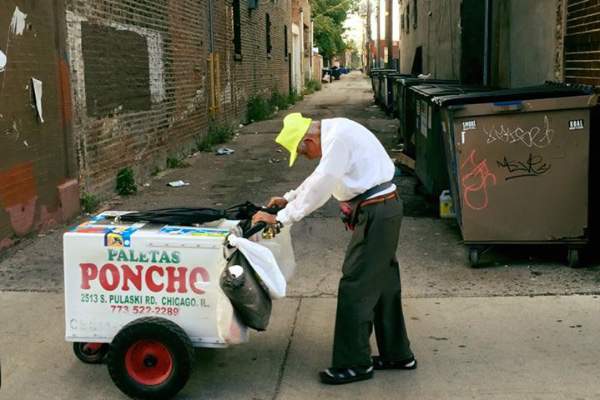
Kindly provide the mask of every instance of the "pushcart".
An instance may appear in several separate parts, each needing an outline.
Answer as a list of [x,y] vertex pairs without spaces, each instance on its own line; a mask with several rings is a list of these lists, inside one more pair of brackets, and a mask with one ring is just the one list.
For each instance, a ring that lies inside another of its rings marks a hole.
[[112,380],[121,391],[132,398],[151,399],[167,399],[173,397],[184,387],[190,376],[194,347],[223,348],[249,341],[248,329],[241,321],[218,283],[228,259],[235,250],[229,243],[231,235],[249,238],[270,250],[286,278],[291,275],[295,266],[289,230],[284,229],[276,235],[259,234],[265,227],[264,223],[251,227],[248,221],[222,219],[195,226],[183,226],[141,221],[137,222],[125,221],[123,217],[132,213],[112,212],[102,213],[64,235],[64,261],[66,340],[72,342],[75,355],[85,363],[106,363]]

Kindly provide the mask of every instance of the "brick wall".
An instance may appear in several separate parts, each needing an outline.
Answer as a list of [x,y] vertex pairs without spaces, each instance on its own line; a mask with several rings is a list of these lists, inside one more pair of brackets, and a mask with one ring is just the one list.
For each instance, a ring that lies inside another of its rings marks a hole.
[[[270,95],[273,90],[288,91],[288,62],[284,54],[284,25],[291,23],[290,0],[261,1],[257,10],[249,10],[247,0],[241,0],[242,58],[236,61],[233,46],[233,0],[66,0],[67,37],[73,104],[73,127],[80,182],[85,192],[106,196],[114,192],[116,174],[120,168],[133,167],[140,182],[153,170],[164,168],[166,158],[190,151],[196,138],[206,135],[211,118],[220,124],[235,124],[245,119],[247,100],[254,95]],[[272,51],[269,56],[266,47],[266,13],[270,14]]]
[[593,0],[578,1],[568,0],[566,14],[566,34],[564,42],[564,74],[567,82],[580,83],[600,86],[600,71],[598,67],[598,57],[600,53],[600,2]]

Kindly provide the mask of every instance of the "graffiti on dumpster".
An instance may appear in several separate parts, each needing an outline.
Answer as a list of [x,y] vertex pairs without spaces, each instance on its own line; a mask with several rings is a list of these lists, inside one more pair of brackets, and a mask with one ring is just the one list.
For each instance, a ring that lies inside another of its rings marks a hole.
[[505,156],[502,161],[497,161],[498,166],[507,170],[510,175],[505,178],[506,181],[522,178],[531,177],[537,177],[546,174],[551,170],[552,166],[551,164],[545,162],[543,156],[534,156],[531,152],[525,161],[510,160]]
[[512,128],[501,125],[498,127],[494,126],[491,128],[482,128],[487,138],[487,144],[498,142],[510,144],[522,144],[530,148],[537,148],[541,149],[549,146],[552,142],[554,135],[554,130],[550,128],[550,124],[547,116],[544,116],[544,127],[535,126],[529,129],[524,129],[520,127]]
[[497,177],[490,171],[486,159],[476,162],[476,151],[472,150],[469,156],[460,167],[463,173],[461,180],[463,191],[463,199],[465,204],[470,208],[477,211],[487,209],[489,202],[488,187],[491,185],[496,185]]

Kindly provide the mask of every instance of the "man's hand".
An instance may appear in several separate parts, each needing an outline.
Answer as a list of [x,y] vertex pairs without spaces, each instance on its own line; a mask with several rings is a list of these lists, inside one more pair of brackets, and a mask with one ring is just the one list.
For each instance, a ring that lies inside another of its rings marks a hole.
[[269,202],[267,206],[268,208],[275,207],[282,208],[286,207],[287,203],[288,203],[286,199],[282,197],[272,197]]
[[252,224],[254,225],[258,223],[259,222],[264,222],[268,224],[269,225],[273,225],[277,224],[276,216],[265,212],[260,211],[255,214],[252,219]]

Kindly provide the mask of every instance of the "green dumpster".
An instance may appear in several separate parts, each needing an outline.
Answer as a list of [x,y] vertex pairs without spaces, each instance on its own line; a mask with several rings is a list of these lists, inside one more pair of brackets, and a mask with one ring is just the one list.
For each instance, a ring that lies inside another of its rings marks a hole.
[[414,136],[413,138],[415,115],[416,110],[413,96],[410,87],[418,85],[429,84],[458,84],[458,81],[452,80],[425,79],[419,78],[410,78],[400,77],[395,80],[397,94],[395,98],[397,102],[397,113],[399,121],[399,129],[398,134],[399,138],[404,144],[404,152],[411,157],[415,157]]
[[387,93],[385,76],[389,73],[395,73],[398,71],[391,69],[373,69],[372,72],[372,81],[373,89],[374,93],[375,103],[383,107],[385,104]]
[[394,90],[395,84],[398,78],[410,78],[415,76],[408,74],[403,74],[396,71],[392,73],[388,72],[383,75],[383,79],[384,81],[382,89],[386,90],[386,93],[381,95],[384,99],[382,106],[386,114],[395,116],[396,102],[397,97],[397,90]]
[[415,117],[413,138],[415,143],[415,171],[427,194],[437,200],[442,192],[449,189],[449,178],[442,136],[440,108],[437,104],[432,102],[433,98],[442,96],[485,91],[490,89],[484,87],[453,84],[428,84],[410,87],[414,99],[416,112]]
[[597,97],[591,90],[562,86],[543,86],[454,96],[439,97],[433,100],[442,108],[442,124],[455,210],[465,244],[469,246],[469,257],[472,265],[478,265],[481,251],[487,246],[498,244],[566,244],[569,266],[578,265],[580,247],[588,242],[588,208],[590,121],[590,110],[597,104]]

